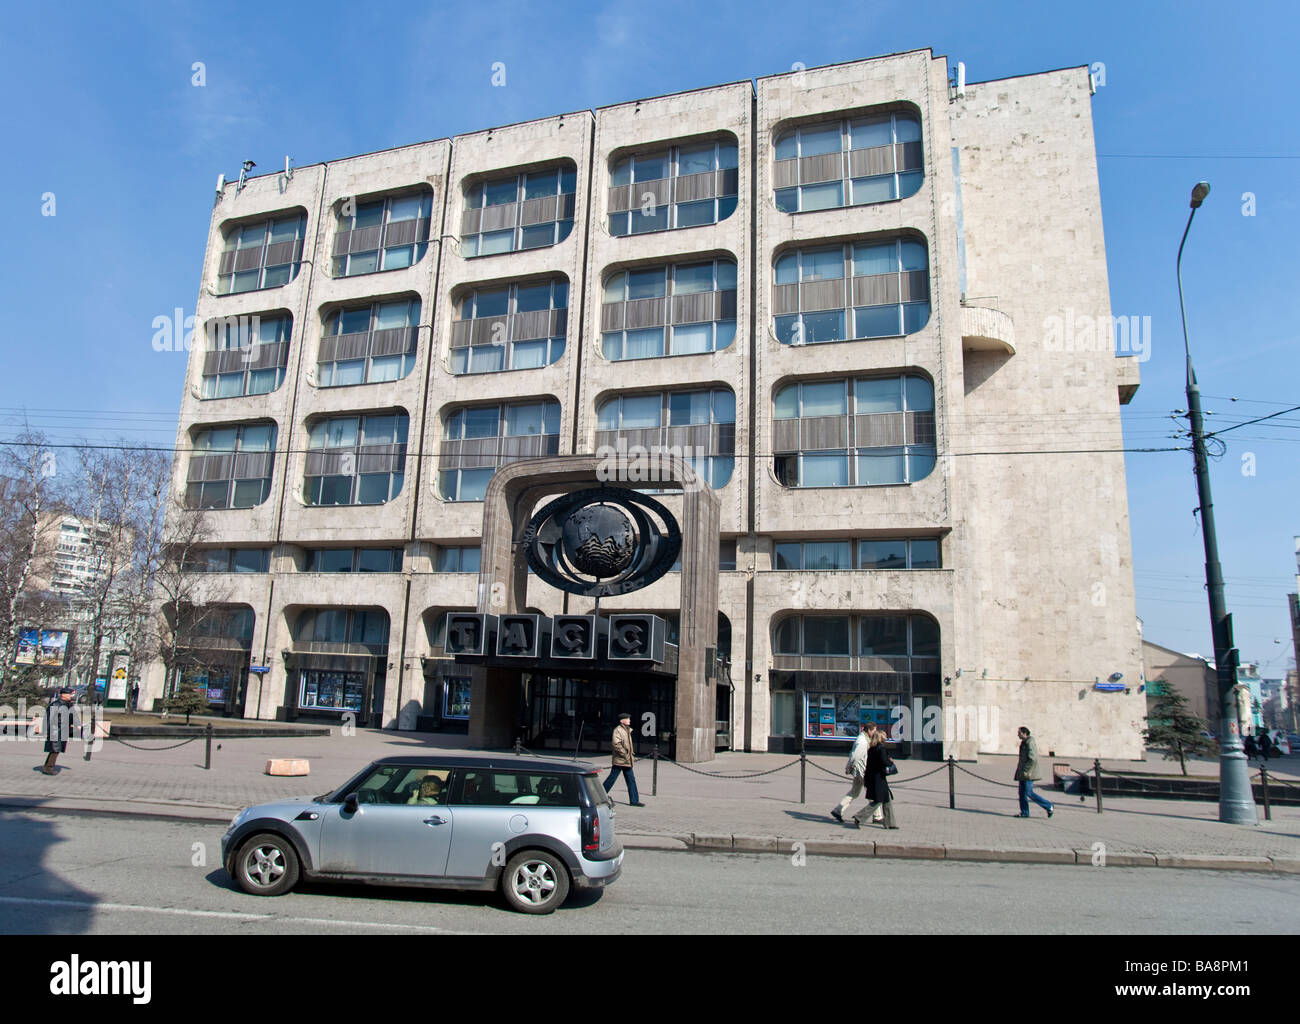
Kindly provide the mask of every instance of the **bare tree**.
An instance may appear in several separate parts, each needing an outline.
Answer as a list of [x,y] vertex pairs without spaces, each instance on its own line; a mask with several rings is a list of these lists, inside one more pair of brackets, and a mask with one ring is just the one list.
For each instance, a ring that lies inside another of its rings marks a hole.
[[105,645],[114,646],[129,630],[129,611],[127,599],[135,570],[135,526],[140,504],[148,494],[148,480],[138,451],[133,451],[124,443],[119,446],[84,446],[79,448],[73,488],[69,498],[70,507],[82,530],[87,573],[79,584],[79,601],[86,624],[83,648],[87,653],[88,683],[94,696],[91,703],[100,702],[94,687]]
[[148,655],[160,659],[166,671],[165,693],[175,692],[186,668],[195,668],[209,659],[203,656],[209,637],[219,631],[228,614],[225,604],[229,597],[228,590],[204,571],[204,550],[213,538],[213,528],[208,514],[203,510],[189,507],[179,500],[171,500],[157,547],[157,559],[152,575],[152,604],[151,627],[143,632],[149,644]]
[[7,668],[16,664],[19,632],[24,624],[24,604],[30,605],[34,590],[44,590],[50,577],[56,537],[59,531],[55,452],[44,435],[25,426],[12,443],[5,444],[0,452],[0,610],[3,647],[0,651],[1,665]]

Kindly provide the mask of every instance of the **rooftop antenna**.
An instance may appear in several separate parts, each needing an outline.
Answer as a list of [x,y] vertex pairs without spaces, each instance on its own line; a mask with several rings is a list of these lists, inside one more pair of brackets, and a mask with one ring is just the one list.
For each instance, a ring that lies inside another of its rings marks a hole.
[[965,98],[965,63],[960,61],[957,64],[957,74],[956,97],[960,99]]
[[236,194],[238,195],[242,190],[246,183],[247,176],[249,171],[256,166],[255,162],[251,160],[245,160],[242,165],[242,168],[237,187]]
[[215,190],[217,200],[218,202],[222,198],[226,182],[224,173],[220,173],[218,177]]
[[292,180],[293,172],[292,160],[290,156],[286,154],[285,159],[284,179],[286,183]]

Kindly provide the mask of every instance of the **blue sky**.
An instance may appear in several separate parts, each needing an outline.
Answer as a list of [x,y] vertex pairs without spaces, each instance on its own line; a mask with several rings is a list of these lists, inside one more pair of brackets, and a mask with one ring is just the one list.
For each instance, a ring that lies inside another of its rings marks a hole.
[[[8,156],[0,169],[10,239],[2,287],[11,335],[0,393],[0,437],[12,437],[20,410],[59,441],[119,434],[147,444],[172,444],[185,368],[184,354],[153,351],[153,317],[193,310],[216,176],[235,177],[245,157],[269,172],[289,153],[299,165],[558,113],[823,64],[919,48],[965,62],[969,82],[1102,62],[1106,80],[1092,102],[1114,314],[1152,316],[1152,353],[1124,422],[1129,446],[1167,446],[1171,411],[1185,407],[1174,261],[1192,183],[1207,178],[1214,190],[1197,217],[1183,262],[1192,349],[1213,428],[1300,404],[1300,301],[1294,240],[1300,233],[1300,147],[1293,97],[1299,16],[1291,3],[1236,4],[820,3],[515,4],[499,2],[323,3],[10,5],[0,52]],[[1284,594],[1294,589],[1293,535],[1300,534],[1300,413],[1232,432],[1212,472],[1222,560],[1243,660],[1261,661],[1265,676],[1282,676],[1292,650]],[[1139,611],[1148,638],[1179,650],[1211,649],[1190,454],[1130,454],[1126,462]],[[505,88],[490,85],[495,61],[506,67]],[[55,217],[41,216],[42,196],[55,195]],[[204,62],[206,85],[191,85],[195,61]],[[1243,216],[1245,192],[1254,194],[1254,216]]]

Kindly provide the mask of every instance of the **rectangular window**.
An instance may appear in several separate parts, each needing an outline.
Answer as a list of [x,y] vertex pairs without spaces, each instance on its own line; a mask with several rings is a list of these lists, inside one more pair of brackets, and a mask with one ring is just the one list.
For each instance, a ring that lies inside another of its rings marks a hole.
[[453,324],[449,368],[454,375],[534,368],[549,365],[559,359],[564,352],[568,318],[561,312],[567,308],[568,286],[566,281],[558,279],[552,281],[472,291],[459,301],[460,318]]
[[403,299],[337,311],[330,317],[321,343],[317,372],[317,384],[322,387],[330,387],[397,380],[406,377],[414,366],[421,304],[419,299]]
[[269,498],[276,432],[275,424],[249,424],[200,430],[195,436],[189,465],[186,498],[189,507],[210,509],[255,507]]
[[219,294],[229,294],[280,286],[297,277],[303,250],[306,218],[303,213],[248,225],[232,231],[227,237],[219,265],[217,290]]
[[[888,242],[851,244],[827,249],[810,249],[784,253],[774,265],[772,278],[776,287],[772,328],[780,343],[796,345],[905,335],[921,330],[928,322],[930,313],[927,248],[922,242],[905,238]],[[848,265],[852,277],[840,285]]]
[[558,402],[546,401],[503,406],[474,406],[456,410],[447,417],[440,461],[439,490],[445,501],[482,501],[488,481],[498,466],[521,459],[557,454],[560,408]]
[[201,383],[201,397],[205,399],[233,397],[268,393],[280,387],[285,374],[292,322],[289,315],[254,315],[229,317],[210,320],[205,326],[207,346]]
[[310,426],[304,485],[304,501],[310,505],[382,504],[397,497],[403,485],[408,423],[407,414],[402,413],[373,416],[345,417],[317,421]]
[[726,219],[735,210],[738,184],[737,168],[738,154],[737,145],[720,142],[672,149],[664,152],[626,157],[611,168],[609,200],[609,232],[617,237],[710,224]]
[[417,195],[398,196],[358,204],[354,201],[341,207],[334,244],[333,275],[338,277],[405,268],[419,261],[426,251],[431,221],[432,193],[425,191]]
[[481,182],[467,190],[459,244],[460,255],[467,258],[517,251],[554,245],[565,240],[572,231],[577,171],[566,166],[561,168],[534,172]]
[[789,213],[888,201],[912,196],[921,186],[923,175],[920,122],[912,115],[898,113],[803,127],[789,131],[776,140],[775,151],[774,185],[777,208]]

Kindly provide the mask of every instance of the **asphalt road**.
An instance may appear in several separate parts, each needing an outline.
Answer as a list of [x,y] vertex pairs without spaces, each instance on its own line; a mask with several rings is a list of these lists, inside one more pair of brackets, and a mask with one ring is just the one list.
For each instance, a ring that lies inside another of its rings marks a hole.
[[890,932],[930,934],[1048,933],[1055,934],[1294,934],[1300,931],[1300,876],[1164,869],[905,861],[809,856],[801,867],[784,855],[703,854],[629,850],[622,877],[602,894],[577,894],[553,916],[535,917],[508,912],[493,895],[310,884],[280,898],[258,898],[238,892],[219,863],[221,826],[85,815],[2,812],[0,816],[0,933],[9,934],[761,934],[845,934],[863,931],[862,897],[886,909]]

